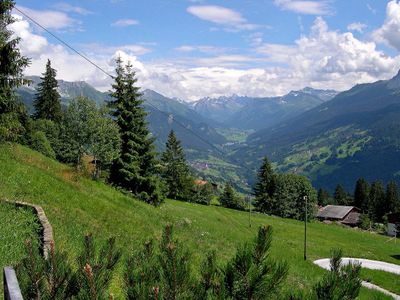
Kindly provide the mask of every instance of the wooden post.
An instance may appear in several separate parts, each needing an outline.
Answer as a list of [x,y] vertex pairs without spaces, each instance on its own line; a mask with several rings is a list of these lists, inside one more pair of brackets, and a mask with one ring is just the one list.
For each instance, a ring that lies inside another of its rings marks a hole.
[[305,212],[304,235],[304,260],[307,260],[307,228],[308,210],[308,201],[307,196],[304,196],[303,198],[305,201]]

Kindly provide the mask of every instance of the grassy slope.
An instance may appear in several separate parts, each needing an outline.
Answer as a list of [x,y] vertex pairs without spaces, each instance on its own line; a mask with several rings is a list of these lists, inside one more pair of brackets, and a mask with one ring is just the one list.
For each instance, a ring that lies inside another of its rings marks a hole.
[[[14,265],[19,262],[24,255],[25,251],[24,242],[29,239],[35,242],[39,241],[37,232],[38,228],[38,223],[33,211],[22,208],[16,208],[14,205],[6,203],[0,203],[0,218],[1,222],[0,231],[0,267],[1,269],[6,266]],[[3,284],[0,284],[0,295],[3,295]],[[3,283],[3,273],[1,270],[0,274],[0,279]]]
[[[386,237],[336,226],[317,223],[309,224],[308,247],[309,261],[303,262],[303,223],[292,220],[256,215],[252,217],[252,228],[248,227],[248,214],[218,207],[209,207],[174,201],[170,201],[158,208],[154,208],[124,195],[104,184],[76,176],[69,167],[46,158],[24,147],[15,145],[0,145],[0,199],[22,200],[42,205],[55,231],[56,245],[65,249],[70,253],[76,253],[80,247],[83,233],[91,232],[102,241],[110,236],[117,236],[119,245],[127,250],[138,245],[144,240],[152,236],[160,236],[162,228],[167,221],[175,224],[175,231],[180,240],[185,241],[193,251],[197,268],[202,254],[209,249],[216,249],[220,260],[225,260],[233,255],[236,245],[254,237],[259,224],[272,224],[274,229],[274,238],[272,254],[276,258],[286,260],[290,266],[290,274],[286,284],[287,289],[294,286],[302,287],[310,286],[325,272],[311,263],[314,259],[328,257],[332,247],[342,248],[346,256],[370,258],[400,264],[393,256],[400,254],[400,244],[386,243]],[[113,290],[118,293],[119,277],[114,280]],[[368,299],[371,294],[364,290],[361,298]]]

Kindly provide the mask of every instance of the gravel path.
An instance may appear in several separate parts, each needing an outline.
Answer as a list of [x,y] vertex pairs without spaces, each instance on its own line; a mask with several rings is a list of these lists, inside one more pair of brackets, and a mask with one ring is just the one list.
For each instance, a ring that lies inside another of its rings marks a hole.
[[[351,262],[357,262],[361,264],[361,267],[376,270],[380,270],[400,275],[400,265],[393,264],[380,261],[370,260],[366,259],[352,258],[342,258],[342,264],[348,264]],[[391,292],[371,283],[362,280],[362,285],[368,288],[377,290],[383,293],[392,297],[397,300],[400,300],[400,296]],[[330,270],[330,259],[320,259],[314,261],[315,264],[327,270]]]

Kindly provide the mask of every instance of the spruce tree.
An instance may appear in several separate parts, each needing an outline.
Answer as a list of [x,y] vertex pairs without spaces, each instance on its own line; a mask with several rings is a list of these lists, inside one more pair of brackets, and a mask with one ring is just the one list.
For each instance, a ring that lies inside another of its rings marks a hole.
[[262,212],[268,212],[271,200],[272,200],[275,188],[275,175],[270,162],[268,158],[264,156],[263,162],[258,172],[257,182],[254,188],[255,201],[255,205],[258,210]]
[[341,184],[338,184],[335,189],[334,195],[334,199],[336,203],[336,204],[341,205],[346,205],[347,201],[347,194],[344,188]]
[[329,193],[325,189],[321,188],[318,190],[317,201],[318,205],[322,206],[326,206],[329,202],[330,201],[330,197]]
[[117,65],[115,81],[111,95],[115,99],[110,102],[113,114],[119,127],[121,138],[121,150],[119,158],[115,160],[111,169],[110,179],[111,183],[121,187],[137,195],[141,200],[154,205],[158,205],[163,201],[164,197],[161,187],[161,183],[156,175],[156,163],[153,138],[151,138],[145,118],[147,114],[142,106],[143,101],[139,89],[136,85],[137,80],[131,64],[128,64],[124,67],[120,58],[116,60]]
[[219,199],[220,204],[225,207],[228,208],[239,209],[243,209],[243,206],[239,205],[239,201],[238,197],[235,192],[231,184],[230,183],[226,183],[222,194]]
[[46,119],[51,120],[55,122],[60,122],[62,117],[60,98],[60,95],[57,90],[58,84],[56,77],[56,70],[51,67],[51,63],[49,59],[48,59],[45,72],[43,73],[43,77],[41,77],[41,81],[38,85],[36,97],[35,102],[34,100],[35,113],[34,115],[35,119]]
[[397,185],[395,181],[390,181],[387,185],[385,199],[386,199],[385,203],[387,213],[391,212],[395,212],[399,210],[400,208],[400,200]]
[[186,162],[184,151],[181,145],[181,143],[177,138],[173,130],[171,130],[168,136],[168,139],[166,143],[166,149],[161,158],[162,164],[163,165],[162,176],[167,184],[168,190],[168,196],[174,199],[182,199],[187,196],[186,189],[188,188],[188,184],[191,179],[189,177],[189,168]]
[[354,205],[359,208],[364,212],[368,211],[369,192],[370,186],[369,188],[369,183],[363,178],[359,178],[356,183],[354,194]]
[[2,0],[0,3],[0,86],[0,141],[17,141],[24,132],[28,117],[25,106],[18,100],[15,89],[25,83],[23,75],[23,71],[30,61],[21,55],[18,45],[20,38],[14,36],[8,26],[16,21],[10,14],[15,5],[15,2],[10,0]]
[[381,222],[383,217],[386,212],[385,197],[385,191],[383,183],[380,181],[376,181],[372,183],[369,195],[369,214],[371,219],[376,222]]

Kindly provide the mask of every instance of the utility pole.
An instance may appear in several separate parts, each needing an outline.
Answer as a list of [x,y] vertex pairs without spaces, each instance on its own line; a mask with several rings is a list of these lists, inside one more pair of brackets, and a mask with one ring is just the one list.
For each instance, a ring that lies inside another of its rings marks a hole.
[[305,202],[305,215],[304,232],[304,260],[307,260],[307,227],[308,209],[308,197],[305,195],[303,198],[303,199]]
[[247,195],[249,210],[249,226],[251,229],[251,198],[248,196]]

